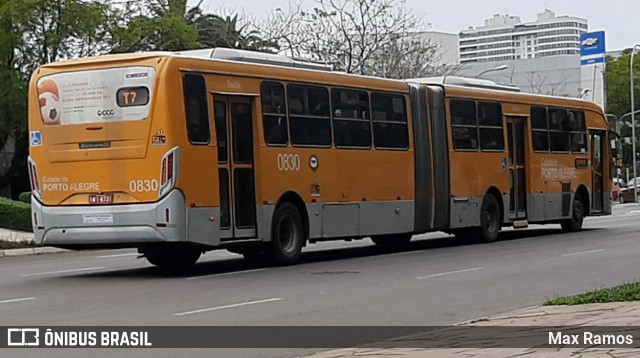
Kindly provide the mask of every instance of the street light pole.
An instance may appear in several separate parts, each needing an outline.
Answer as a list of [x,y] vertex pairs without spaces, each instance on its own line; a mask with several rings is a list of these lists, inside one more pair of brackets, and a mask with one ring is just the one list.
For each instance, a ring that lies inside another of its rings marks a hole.
[[636,148],[635,121],[634,93],[634,75],[633,71],[634,67],[634,60],[636,49],[640,48],[640,44],[635,44],[631,52],[630,65],[630,87],[631,109],[632,136],[632,151],[634,183],[634,203],[638,203],[637,194],[637,181]]
[[489,69],[481,71],[481,72],[474,76],[474,78],[479,78],[480,76],[489,72],[500,71],[504,70],[508,68],[508,66],[503,64],[494,68]]

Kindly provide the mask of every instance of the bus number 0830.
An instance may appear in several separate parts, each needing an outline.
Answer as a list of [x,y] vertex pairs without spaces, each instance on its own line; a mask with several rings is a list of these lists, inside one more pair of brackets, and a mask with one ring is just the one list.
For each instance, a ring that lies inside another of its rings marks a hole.
[[300,158],[298,154],[278,154],[277,162],[278,170],[283,171],[300,171]]
[[152,180],[130,180],[129,184],[130,188],[129,188],[131,192],[140,192],[157,191],[158,189],[158,180],[154,179]]

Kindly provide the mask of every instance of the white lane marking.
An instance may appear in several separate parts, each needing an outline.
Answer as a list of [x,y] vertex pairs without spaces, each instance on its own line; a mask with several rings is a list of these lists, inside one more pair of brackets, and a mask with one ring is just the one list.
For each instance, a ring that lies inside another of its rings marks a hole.
[[604,251],[607,249],[599,249],[595,250],[591,250],[587,251],[575,252],[564,254],[562,255],[563,257],[570,256],[578,255],[595,253]]
[[195,276],[186,278],[187,280],[191,280],[198,279],[215,277],[232,275],[239,274],[254,272],[264,271],[268,269],[264,268],[258,268],[260,269],[255,269],[239,271],[230,272],[214,274],[207,275],[201,276]]
[[285,298],[271,298],[269,299],[260,300],[254,301],[244,302],[233,304],[227,305],[208,308],[191,311],[176,313],[172,314],[175,316],[180,316],[206,312],[219,310],[244,306],[257,304],[264,303],[279,301]]
[[90,267],[86,268],[73,269],[65,270],[53,271],[25,274],[21,275],[24,277],[35,276],[52,274],[67,273],[84,271],[95,270],[105,269],[107,267]]
[[96,256],[96,258],[113,258],[129,256],[136,256],[141,255],[138,253],[127,253],[123,254],[116,254],[108,255]]
[[28,297],[24,298],[12,299],[4,300],[0,300],[0,304],[7,303],[17,302],[33,300],[36,298],[34,297]]
[[438,273],[424,276],[416,277],[416,279],[421,279],[430,278],[448,275],[468,272],[475,271],[483,269],[482,267],[474,267],[476,268],[471,268],[446,272]]
[[383,256],[389,257],[394,256],[398,256],[410,254],[418,253],[418,251],[407,251],[405,252],[400,252],[396,253],[386,254]]

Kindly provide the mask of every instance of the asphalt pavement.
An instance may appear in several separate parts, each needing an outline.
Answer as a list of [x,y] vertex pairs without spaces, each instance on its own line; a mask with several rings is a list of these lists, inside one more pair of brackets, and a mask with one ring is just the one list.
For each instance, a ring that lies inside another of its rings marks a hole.
[[[45,255],[0,258],[0,325],[34,326],[59,325],[173,325],[322,326],[363,325],[440,326],[535,305],[559,295],[569,295],[637,280],[640,276],[639,206],[635,204],[615,205],[613,216],[587,218],[583,232],[563,234],[558,225],[536,226],[521,230],[505,229],[497,243],[473,245],[456,241],[452,236],[440,233],[417,236],[403,251],[389,252],[375,246],[367,239],[353,242],[332,242],[310,245],[304,252],[299,266],[258,268],[246,265],[240,256],[223,251],[206,253],[194,268],[187,272],[175,273],[154,268],[132,250],[69,252]],[[76,350],[58,349],[45,352],[47,357],[91,356],[180,357],[246,357],[290,357],[311,354],[322,349],[132,350]],[[9,350],[11,357],[43,356],[42,350]]]

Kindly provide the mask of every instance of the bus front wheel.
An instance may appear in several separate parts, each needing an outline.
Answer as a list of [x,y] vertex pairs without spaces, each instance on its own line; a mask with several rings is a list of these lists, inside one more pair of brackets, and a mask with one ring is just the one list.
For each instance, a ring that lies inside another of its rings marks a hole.
[[200,249],[194,246],[184,245],[165,245],[161,246],[141,248],[140,251],[148,261],[148,262],[157,267],[175,269],[183,269],[193,266],[200,256],[202,252]]
[[269,248],[271,261],[277,265],[291,265],[296,263],[299,259],[305,240],[304,226],[300,213],[295,205],[289,202],[284,202],[277,207],[274,213],[272,224],[271,241]]
[[573,207],[572,214],[570,219],[566,219],[561,222],[561,226],[564,232],[576,232],[581,230],[583,224],[584,218],[584,204],[581,198],[577,194],[573,201]]

